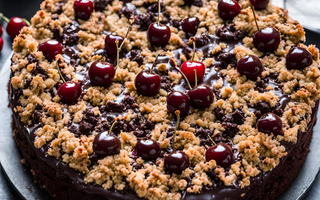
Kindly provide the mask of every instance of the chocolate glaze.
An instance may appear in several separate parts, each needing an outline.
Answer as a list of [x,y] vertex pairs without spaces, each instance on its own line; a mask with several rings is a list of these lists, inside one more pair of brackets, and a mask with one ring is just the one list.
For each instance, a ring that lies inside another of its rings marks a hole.
[[[204,34],[196,37],[197,47],[197,51],[203,51],[204,57],[212,57],[214,61],[212,66],[207,68],[203,81],[197,84],[207,84],[213,88],[213,84],[219,80],[223,80],[224,86],[229,86],[236,90],[236,85],[228,83],[225,77],[220,76],[219,69],[224,68],[229,64],[234,67],[235,62],[233,58],[229,59],[236,45],[241,45],[239,39],[243,36],[238,31],[235,36],[227,43],[227,48],[217,55],[212,55],[213,48],[220,43],[225,43],[226,38],[222,38],[212,35]],[[135,200],[140,199],[129,187],[124,191],[118,191],[114,189],[108,190],[103,189],[100,185],[92,184],[87,184],[83,182],[84,175],[71,168],[66,164],[50,156],[46,153],[50,146],[50,142],[39,149],[33,147],[39,158],[55,169],[57,177],[69,177],[79,191],[83,191],[87,193],[101,196],[111,200],[116,199],[124,200],[129,199]],[[204,188],[201,194],[190,194],[182,191],[183,198],[188,200],[197,199],[209,199],[213,200],[224,199],[236,199],[243,193],[250,191],[252,185],[241,189],[238,181],[231,186],[225,186],[221,181],[213,179],[213,186]],[[55,33],[55,39],[59,40],[63,45],[63,57],[67,63],[76,66],[80,64],[79,53],[77,46],[77,33],[80,29],[78,23],[74,21],[71,26],[65,27],[62,35]],[[40,123],[34,123],[31,127],[21,122],[19,114],[13,111],[16,127],[26,135],[30,144],[33,145],[35,137],[35,131],[43,125]],[[284,94],[276,80],[276,75],[273,74],[266,78],[269,85],[273,86],[273,90],[280,99],[278,106],[282,111],[290,100],[289,96]],[[87,72],[91,63],[87,63],[82,71],[76,71],[77,77],[81,84],[84,95],[88,88],[92,86],[88,77]],[[287,157],[284,157],[278,166],[270,172],[266,173],[261,173],[250,180],[255,184],[263,184],[276,170],[280,169]],[[191,46],[183,45],[174,51],[174,58],[179,67],[182,63],[179,56],[183,54],[190,60]],[[159,56],[156,64],[163,63],[166,65],[166,75],[170,71],[178,72],[169,56]],[[21,92],[13,89],[11,84],[10,91],[10,104],[12,109],[21,104],[18,101]],[[117,116],[126,112],[125,108],[122,112],[117,111],[103,112],[100,117],[102,120],[107,121],[111,118],[113,119]],[[104,49],[100,49],[93,53],[103,56],[107,62],[109,62],[115,66],[116,62],[116,56],[107,55]],[[142,58],[137,56],[141,52],[135,52],[134,57],[131,52],[121,52],[121,58],[126,57],[132,59],[136,58],[140,63]],[[183,79],[180,84],[173,87],[174,90],[185,92],[189,89]],[[233,25],[228,25],[225,29],[221,29],[219,33],[221,35],[226,34],[228,39],[232,33]],[[234,156],[237,160],[241,160],[237,145],[233,145]],[[123,92],[114,102],[118,104],[122,103],[127,93]],[[123,1],[129,8],[135,10],[134,14],[140,14],[134,6],[127,1]],[[296,145],[285,144],[288,151]],[[69,125],[78,129],[79,125],[73,123]],[[156,67],[153,72],[161,74]],[[145,64],[150,68],[152,64]],[[191,185],[191,178],[187,183]],[[313,120],[308,127],[312,126]],[[217,176],[213,173],[212,177]],[[109,1],[100,1],[104,3]],[[171,24],[175,22],[167,22]]]

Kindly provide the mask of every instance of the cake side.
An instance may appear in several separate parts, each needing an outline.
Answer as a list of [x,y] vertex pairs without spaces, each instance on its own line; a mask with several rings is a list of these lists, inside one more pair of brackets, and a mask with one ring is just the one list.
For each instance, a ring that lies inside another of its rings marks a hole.
[[[277,49],[271,52],[261,52],[255,47],[252,36],[257,31],[249,0],[240,0],[241,12],[231,21],[223,21],[218,14],[218,1],[195,1],[191,6],[182,1],[164,1],[160,14],[161,23],[170,26],[171,36],[168,44],[161,48],[152,46],[147,38],[147,29],[149,24],[157,20],[157,1],[95,1],[95,10],[87,20],[75,19],[74,1],[61,2],[56,0],[46,0],[41,5],[41,10],[33,17],[31,26],[24,28],[19,36],[15,39],[13,47],[15,52],[12,58],[11,74],[12,92],[10,98],[11,104],[16,120],[21,123],[19,131],[24,133],[37,155],[60,173],[64,174],[62,168],[67,170],[78,189],[86,188],[89,193],[96,190],[92,185],[100,185],[99,194],[108,195],[110,191],[134,191],[138,197],[152,199],[175,199],[196,197],[207,192],[234,190],[242,193],[234,193],[237,197],[253,186],[260,175],[272,173],[290,154],[288,144],[300,146],[299,135],[307,134],[308,125],[313,124],[312,111],[316,106],[320,91],[319,78],[319,50],[312,45],[304,46],[305,34],[301,25],[288,17],[287,11],[269,4],[266,8],[257,12],[257,17],[260,28],[273,27],[280,33],[281,39]],[[176,140],[172,143],[176,118],[168,109],[167,98],[172,91],[188,92],[186,81],[177,68],[192,57],[192,42],[182,27],[182,21],[189,17],[197,17],[200,22],[195,35],[196,50],[194,60],[204,63],[206,75],[199,83],[208,85],[214,94],[214,99],[209,107],[198,109],[191,107],[190,113],[183,117],[178,128]],[[135,19],[120,54],[120,61],[112,83],[109,87],[97,86],[89,76],[88,71],[94,62],[106,61],[116,66],[116,56],[107,53],[105,38],[112,32],[124,38],[131,19]],[[153,71],[161,77],[160,91],[154,96],[144,96],[137,89],[135,83],[136,76],[142,71],[150,69],[157,53],[159,56]],[[110,129],[113,123],[113,136],[120,139],[121,147],[119,154],[101,157],[94,150],[94,140],[100,134]],[[213,160],[206,160],[206,152],[212,145],[209,136],[215,142],[231,146],[233,162],[226,167]],[[185,168],[181,174],[169,173],[165,166],[164,159],[176,149],[182,151],[190,160],[190,167]],[[160,156],[150,162],[135,154],[138,141],[151,139],[157,142],[161,149]],[[64,103],[58,91],[63,83],[62,79],[79,83],[82,92],[76,102],[72,104]],[[241,75],[238,68],[239,61],[249,55],[257,57],[262,66],[261,74],[253,81],[250,74]],[[300,70],[288,68],[288,53],[297,46],[310,54],[311,63]],[[267,113],[278,116],[280,123],[278,132],[268,133],[257,129],[257,124]],[[53,38],[62,45],[62,53],[55,56],[54,60],[49,60],[39,48],[42,44]],[[300,168],[300,162],[292,172]],[[224,192],[225,197],[231,194]]]

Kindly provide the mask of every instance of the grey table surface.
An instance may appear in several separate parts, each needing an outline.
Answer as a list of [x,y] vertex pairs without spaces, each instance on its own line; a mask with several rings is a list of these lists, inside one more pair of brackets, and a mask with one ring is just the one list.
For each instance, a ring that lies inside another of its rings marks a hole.
[[[4,13],[8,18],[18,15],[25,18],[30,19],[33,14],[37,11],[42,0],[34,0],[30,1],[18,0],[0,0],[0,12]],[[0,165],[0,200],[21,200],[21,198],[10,184],[2,170]],[[0,69],[2,68],[5,62],[8,58],[12,50],[11,46],[12,42],[11,38],[6,34],[5,30],[6,24],[2,22],[2,27],[4,31],[3,35],[4,45],[1,53],[0,54]],[[305,200],[320,200],[320,176],[318,176],[305,198]],[[313,33],[308,31],[307,36],[308,39],[308,35],[312,36],[313,40],[307,40],[307,43],[320,43],[320,37]],[[276,2],[279,0],[275,0]],[[320,18],[317,19],[320,20]]]

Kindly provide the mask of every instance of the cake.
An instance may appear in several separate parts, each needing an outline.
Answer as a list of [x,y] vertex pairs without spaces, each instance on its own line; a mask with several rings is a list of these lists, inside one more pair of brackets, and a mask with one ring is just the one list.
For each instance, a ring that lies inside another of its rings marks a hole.
[[23,156],[23,163],[29,166],[35,180],[55,199],[80,199],[84,200],[119,199],[274,199],[288,187],[297,175],[308,153],[318,108],[320,93],[319,51],[314,45],[306,46],[304,29],[298,22],[291,19],[286,10],[272,5],[268,0],[210,0],[164,0],[160,2],[153,0],[120,1],[116,0],[43,0],[41,8],[31,20],[31,26],[23,28],[14,40],[9,91],[9,97],[13,120],[12,124],[14,138]]

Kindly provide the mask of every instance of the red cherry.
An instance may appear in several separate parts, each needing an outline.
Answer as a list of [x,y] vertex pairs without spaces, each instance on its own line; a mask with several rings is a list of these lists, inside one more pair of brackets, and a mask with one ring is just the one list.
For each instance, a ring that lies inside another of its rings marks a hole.
[[115,55],[117,54],[117,50],[116,43],[115,41],[119,41],[119,45],[121,45],[121,43],[122,43],[124,39],[120,36],[110,34],[106,36],[105,41],[105,49],[107,54],[111,55]]
[[217,164],[223,167],[228,167],[232,164],[234,163],[234,158],[232,150],[230,146],[224,143],[220,143],[216,145],[213,145],[215,146],[209,148],[206,152],[206,159],[208,163],[211,160],[215,160]]
[[159,46],[164,46],[168,44],[171,34],[170,28],[168,26],[156,23],[152,23],[148,28],[147,32],[147,36],[148,40],[152,45]]
[[98,157],[105,157],[111,155],[119,154],[120,152],[121,147],[121,143],[119,139],[117,137],[109,135],[108,131],[104,131],[106,132],[99,133],[99,134],[95,136],[93,143],[93,150]]
[[250,0],[250,2],[254,7],[256,10],[261,10],[266,8],[269,3],[269,0]]
[[260,60],[260,59],[255,56],[251,55],[247,56],[246,56],[240,59],[237,65],[237,71],[242,75],[246,75],[248,79],[255,80],[256,80],[258,76],[260,76],[263,70],[264,69]]
[[184,19],[182,23],[182,29],[185,33],[187,38],[194,36],[196,33],[200,23],[199,19],[196,17],[189,17],[191,18]]
[[220,0],[218,4],[218,15],[224,20],[231,20],[240,13],[241,9],[241,8],[238,2],[234,0]]
[[256,32],[253,37],[254,46],[260,51],[265,52],[271,52],[275,51],[278,47],[280,43],[280,34],[275,28],[267,27],[263,29],[260,29],[262,30]]
[[18,17],[14,17],[12,18],[11,18],[6,28],[7,33],[9,34],[11,38],[15,38],[18,34],[19,35],[20,30],[25,26],[27,26],[27,24],[22,18]]
[[214,99],[213,91],[212,90],[208,85],[202,84],[193,89],[187,92],[190,98],[190,104],[195,108],[203,109],[208,107],[213,103]]
[[152,74],[148,72],[142,71],[136,76],[135,81],[135,86],[140,93],[147,96],[154,96],[158,94],[160,90],[161,82],[160,76],[156,74]]
[[304,48],[300,47],[291,47],[286,57],[286,65],[288,69],[303,69],[306,67],[310,66],[312,63],[312,56],[310,52]]
[[136,148],[136,152],[137,156],[141,157],[145,160],[149,161],[150,160],[154,160],[158,158],[160,156],[161,152],[161,148],[158,142],[155,141],[151,139],[147,139],[145,140],[141,140],[137,142]]
[[172,173],[181,174],[183,170],[184,170],[190,166],[190,160],[186,153],[185,153],[182,151],[174,151],[164,158],[164,163],[165,169]]
[[181,92],[177,91],[172,91],[167,97],[167,109],[174,115],[175,115],[175,111],[179,110],[181,116],[185,116],[188,115],[189,111],[189,97],[185,94]]
[[89,69],[88,74],[91,82],[95,85],[106,87],[108,87],[112,84],[115,74],[115,70],[112,64],[105,62],[94,61],[96,62],[92,63]]
[[272,113],[268,113],[264,115],[257,121],[257,128],[259,132],[261,132],[269,134],[273,133],[274,135],[278,135],[282,130],[282,122],[281,120],[276,114]]
[[0,36],[0,53],[2,50],[3,44],[3,40]]
[[0,38],[2,36],[3,32],[1,25],[0,23]]
[[94,7],[92,1],[88,0],[76,0],[74,3],[74,9],[75,17],[84,20],[88,20],[90,17],[94,9]]
[[54,39],[47,41],[39,45],[38,50],[43,52],[43,54],[48,61],[50,61],[54,60],[56,55],[58,54],[62,54],[62,47],[60,43],[56,40],[52,40]]
[[67,104],[71,105],[76,103],[78,99],[81,94],[81,87],[79,83],[78,82],[68,81],[59,87],[58,92],[59,97],[60,97],[62,102]]
[[192,61],[187,61],[182,64],[180,70],[181,68],[182,73],[184,73],[190,83],[191,84],[195,84],[195,69],[197,73],[197,81],[200,82],[201,82],[204,76],[205,72],[205,66],[203,63],[196,61],[190,62]]

